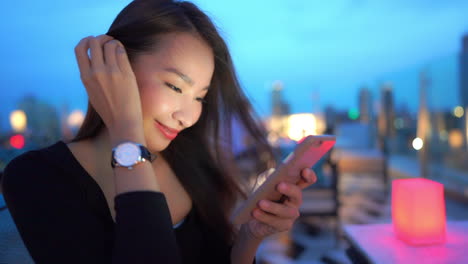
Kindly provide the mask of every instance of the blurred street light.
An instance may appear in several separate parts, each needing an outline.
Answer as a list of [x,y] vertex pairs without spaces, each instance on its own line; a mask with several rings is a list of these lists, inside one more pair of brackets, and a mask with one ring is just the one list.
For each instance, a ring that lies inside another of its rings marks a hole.
[[412,143],[413,148],[416,150],[421,150],[423,147],[424,143],[422,139],[417,137],[417,138],[414,139]]
[[348,117],[352,120],[357,120],[360,116],[359,110],[355,108],[350,108],[352,109],[349,109],[348,113]]
[[451,148],[456,149],[461,148],[463,145],[463,136],[462,132],[458,129],[454,129],[449,132],[449,146],[450,144]]
[[68,117],[67,122],[69,126],[74,128],[77,127],[81,126],[84,120],[84,113],[80,110],[74,110]]
[[23,135],[19,134],[10,137],[10,145],[14,148],[18,149],[22,149],[25,145],[25,140]]
[[294,114],[289,116],[288,121],[288,137],[293,140],[298,141],[306,136],[311,135],[317,135],[317,122],[316,118],[313,114],[305,113],[301,114]]
[[24,132],[27,126],[27,118],[25,112],[21,110],[16,110],[10,113],[10,123],[15,133],[20,133]]
[[464,111],[463,107],[459,106],[458,106],[456,107],[455,107],[453,111],[453,115],[458,118],[459,118],[463,117],[464,113]]

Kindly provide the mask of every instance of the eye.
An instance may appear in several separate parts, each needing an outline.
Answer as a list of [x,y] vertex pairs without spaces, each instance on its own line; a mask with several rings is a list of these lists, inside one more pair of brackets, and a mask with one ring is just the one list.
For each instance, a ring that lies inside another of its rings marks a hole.
[[197,101],[203,104],[206,104],[208,102],[203,98],[196,98]]
[[179,88],[169,83],[165,83],[165,85],[169,87],[171,89],[178,93],[182,93],[182,90]]

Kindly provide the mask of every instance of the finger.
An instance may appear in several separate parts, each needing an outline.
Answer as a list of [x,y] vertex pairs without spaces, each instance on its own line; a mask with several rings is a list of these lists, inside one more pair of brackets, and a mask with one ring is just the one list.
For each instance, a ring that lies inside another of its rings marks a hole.
[[131,67],[127,53],[123,44],[119,43],[118,47],[116,49],[117,59],[117,63],[122,72],[128,72],[126,73],[133,72],[132,67]]
[[119,44],[118,44],[117,40],[111,40],[104,44],[104,59],[105,63],[111,70],[118,71],[120,70],[117,62],[116,55],[116,50]]
[[89,40],[90,46],[91,67],[95,69],[103,68],[104,64],[103,49],[103,45],[104,43],[113,39],[112,37],[105,35],[101,35],[97,37],[93,37]]
[[81,39],[80,41],[75,48],[75,55],[77,60],[81,75],[84,76],[88,75],[90,71],[91,63],[90,65],[90,60],[88,56],[87,50],[89,49],[89,41],[92,36]]
[[289,219],[282,219],[275,216],[267,213],[257,208],[253,212],[253,217],[264,224],[268,225],[268,226],[272,227],[278,231],[285,231],[291,229],[294,221],[293,221]]
[[266,200],[261,200],[259,203],[260,210],[261,209],[266,212],[274,215],[280,218],[287,219],[294,219],[298,218],[300,214],[298,209],[294,207],[287,206],[281,203],[277,203]]
[[306,168],[301,171],[301,177],[299,181],[298,181],[296,185],[300,188],[303,189],[313,184],[317,181],[317,177],[314,171],[310,169]]
[[287,196],[287,200],[293,204],[293,205],[298,207],[301,205],[302,201],[302,193],[301,188],[294,184],[290,184],[285,182],[281,182],[281,183],[277,185],[277,190],[281,193]]

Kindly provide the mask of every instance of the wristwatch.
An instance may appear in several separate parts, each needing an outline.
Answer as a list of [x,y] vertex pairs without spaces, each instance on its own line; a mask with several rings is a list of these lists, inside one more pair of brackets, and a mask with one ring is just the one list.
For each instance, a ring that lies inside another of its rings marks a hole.
[[151,163],[156,157],[156,155],[151,154],[148,149],[144,146],[140,144],[132,142],[123,142],[116,146],[112,151],[112,155],[111,164],[112,168],[120,167],[124,167],[130,170],[132,170],[134,166],[147,161],[148,159]]

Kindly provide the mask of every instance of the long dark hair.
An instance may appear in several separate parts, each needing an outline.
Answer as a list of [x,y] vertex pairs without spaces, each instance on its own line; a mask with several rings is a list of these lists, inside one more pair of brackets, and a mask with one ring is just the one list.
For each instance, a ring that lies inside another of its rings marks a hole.
[[[234,230],[229,221],[229,216],[237,200],[243,193],[240,187],[238,171],[233,161],[231,129],[231,124],[234,119],[241,124],[263,153],[267,153],[273,158],[272,152],[266,140],[265,132],[253,112],[250,104],[240,87],[228,48],[209,17],[192,3],[167,0],[135,0],[123,9],[112,24],[107,34],[119,40],[125,47],[131,60],[138,54],[154,50],[157,46],[160,37],[167,33],[190,33],[199,36],[212,48],[215,59],[215,69],[200,119],[195,125],[182,131],[174,141],[161,153],[168,162],[182,184],[191,197],[199,215],[211,232],[227,242],[232,242]],[[88,102],[88,110],[83,124],[73,142],[96,136],[105,124]]]

